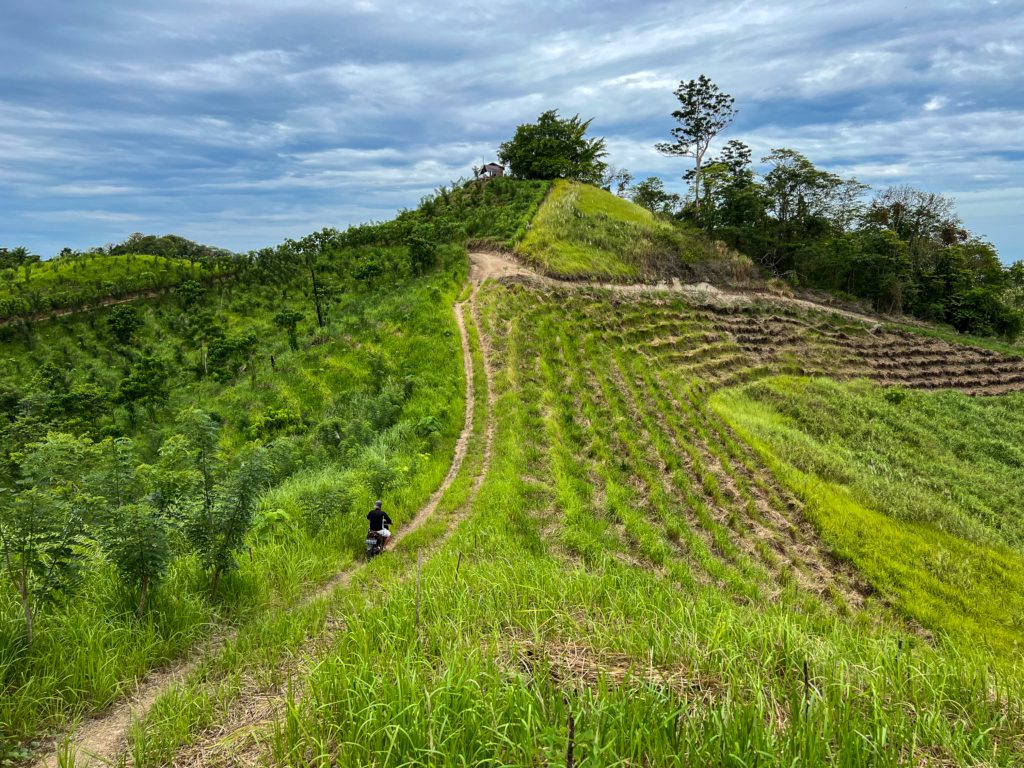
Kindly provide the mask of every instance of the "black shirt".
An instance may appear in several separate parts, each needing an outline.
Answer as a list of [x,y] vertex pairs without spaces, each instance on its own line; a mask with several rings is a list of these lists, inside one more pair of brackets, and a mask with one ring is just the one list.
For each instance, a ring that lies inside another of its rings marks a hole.
[[386,513],[381,510],[374,509],[369,512],[367,516],[370,531],[379,531],[386,525],[390,525],[393,523]]

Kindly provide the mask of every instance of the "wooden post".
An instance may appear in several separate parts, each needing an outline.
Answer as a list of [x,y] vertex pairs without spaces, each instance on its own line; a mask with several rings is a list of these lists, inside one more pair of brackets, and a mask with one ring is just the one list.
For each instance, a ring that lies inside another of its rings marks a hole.
[[453,586],[457,585],[458,577],[462,559],[462,554],[461,549],[458,553],[458,557]]
[[417,550],[417,580],[416,603],[416,628],[419,629],[420,625],[421,584],[421,562],[422,550]]

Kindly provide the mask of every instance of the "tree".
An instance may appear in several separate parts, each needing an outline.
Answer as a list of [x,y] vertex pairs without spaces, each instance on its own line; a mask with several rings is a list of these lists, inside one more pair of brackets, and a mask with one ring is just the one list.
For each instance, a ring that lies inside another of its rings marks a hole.
[[293,351],[298,351],[297,324],[303,317],[302,313],[289,309],[283,309],[275,315],[274,322],[276,326],[287,331],[290,349]]
[[597,185],[601,182],[606,166],[602,159],[607,155],[604,138],[586,138],[586,133],[593,119],[582,121],[578,114],[569,119],[560,119],[556,110],[550,110],[540,115],[536,123],[519,124],[512,139],[501,144],[498,154],[499,158],[508,168],[512,176],[525,179],[566,179]]
[[134,335],[144,323],[135,307],[125,304],[121,304],[112,308],[107,318],[107,326],[114,338],[122,345],[128,345]]
[[12,495],[9,491],[3,494],[8,499],[0,499],[0,551],[3,568],[12,580],[22,605],[28,644],[33,642],[35,618],[40,605],[77,583],[84,555],[82,547],[85,523],[100,500],[85,491],[81,478],[88,470],[94,455],[94,446],[86,439],[62,433],[50,433],[45,440],[26,446],[26,451],[13,456],[21,471],[20,491]]
[[694,202],[700,206],[701,178],[703,159],[713,139],[733,122],[737,111],[734,107],[734,97],[723,92],[709,78],[702,74],[695,80],[680,83],[675,93],[681,107],[671,114],[680,124],[670,131],[674,141],[658,143],[655,148],[664,155],[693,157],[695,161],[694,186]]
[[629,187],[633,180],[633,174],[628,170],[624,168],[617,168],[613,166],[608,166],[603,176],[601,184],[602,188],[609,192],[613,192],[620,197],[624,197]]
[[682,201],[679,195],[675,193],[668,193],[665,189],[663,181],[657,177],[651,176],[637,183],[630,191],[630,198],[636,204],[649,210],[654,213],[671,215],[677,212],[681,206]]
[[143,355],[133,364],[128,373],[121,381],[118,386],[117,401],[127,406],[131,413],[134,405],[138,404],[146,408],[151,420],[155,420],[157,406],[167,401],[169,394],[167,366],[160,359],[150,355]]
[[138,591],[137,616],[143,616],[148,595],[166,571],[173,555],[168,521],[155,506],[144,501],[123,506],[105,528],[102,543],[103,549],[127,588]]
[[237,468],[227,482],[217,487],[214,501],[206,510],[198,506],[186,525],[186,535],[198,554],[203,565],[211,574],[211,599],[216,599],[219,584],[223,574],[238,566],[234,556],[243,546],[245,538],[252,526],[256,502],[268,484],[270,476],[265,449],[259,447],[248,447],[241,453]]

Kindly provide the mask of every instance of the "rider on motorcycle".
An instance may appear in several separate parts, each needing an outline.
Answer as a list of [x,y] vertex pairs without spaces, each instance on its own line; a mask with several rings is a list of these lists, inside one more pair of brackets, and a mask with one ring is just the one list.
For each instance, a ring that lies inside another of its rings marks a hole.
[[392,520],[382,509],[382,503],[379,499],[375,504],[374,508],[368,513],[367,518],[369,522],[369,535],[377,538],[380,543],[381,550],[383,549],[391,535],[387,527],[392,524]]

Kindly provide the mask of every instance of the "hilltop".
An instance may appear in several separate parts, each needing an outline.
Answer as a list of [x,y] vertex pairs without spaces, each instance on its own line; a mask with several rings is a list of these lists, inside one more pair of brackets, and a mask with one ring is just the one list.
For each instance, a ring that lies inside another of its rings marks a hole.
[[[962,338],[950,330],[817,303],[759,275],[749,260],[698,229],[582,183],[501,178],[447,187],[389,222],[317,233],[251,254],[209,282],[182,272],[166,292],[29,322],[0,339],[0,443],[3,447],[4,531],[30,503],[58,523],[74,522],[75,578],[36,595],[35,639],[25,643],[22,599],[10,585],[0,592],[0,724],[12,758],[25,759],[30,739],[52,739],[42,757],[55,766],[66,749],[135,765],[354,764],[1014,765],[1023,750],[1024,539],[1014,494],[1024,481],[1024,350],[1010,343]],[[116,544],[124,539],[166,542],[166,557],[141,605],[140,584]],[[363,515],[378,496],[397,523],[394,551],[362,562]],[[129,275],[162,261],[116,256]]]

